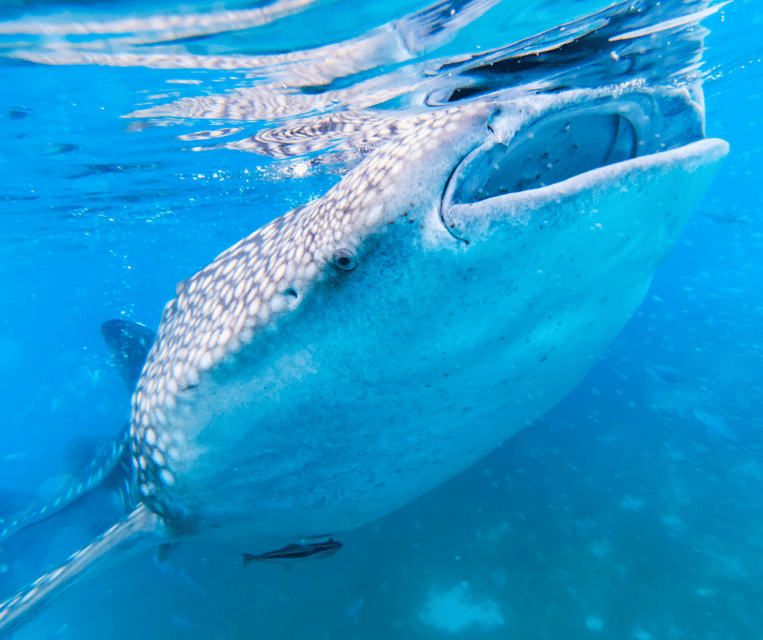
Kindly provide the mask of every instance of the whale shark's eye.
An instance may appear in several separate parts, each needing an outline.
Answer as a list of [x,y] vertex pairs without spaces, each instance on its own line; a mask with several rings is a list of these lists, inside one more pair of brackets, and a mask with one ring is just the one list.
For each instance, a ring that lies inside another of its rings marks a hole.
[[333,265],[338,269],[342,271],[352,271],[357,265],[355,258],[351,252],[345,249],[338,249],[333,256]]

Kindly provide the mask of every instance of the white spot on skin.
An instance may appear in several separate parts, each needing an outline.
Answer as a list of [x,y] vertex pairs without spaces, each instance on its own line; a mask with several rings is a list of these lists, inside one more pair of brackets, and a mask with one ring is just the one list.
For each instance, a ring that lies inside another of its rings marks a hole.
[[30,588],[28,592],[21,598],[21,603],[27,602],[29,600],[36,594],[38,589],[36,588]]
[[210,352],[206,351],[201,355],[199,362],[199,370],[202,371],[209,369],[212,365],[212,358]]
[[49,581],[54,581],[64,572],[65,568],[66,567],[60,567],[52,571],[49,575]]
[[287,306],[287,302],[284,296],[277,296],[270,301],[271,312],[275,314],[279,313],[284,310]]

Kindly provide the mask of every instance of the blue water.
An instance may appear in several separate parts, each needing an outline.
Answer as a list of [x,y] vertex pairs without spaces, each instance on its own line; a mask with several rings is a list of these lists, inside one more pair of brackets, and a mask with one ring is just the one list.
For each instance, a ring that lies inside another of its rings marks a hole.
[[[746,639],[761,636],[763,476],[763,202],[758,184],[763,161],[762,9],[752,0],[737,0],[702,22],[710,30],[704,60],[708,135],[729,141],[731,154],[635,316],[576,390],[543,418],[450,482],[377,522],[341,536],[346,548],[329,560],[303,563],[287,573],[280,566],[241,567],[237,550],[189,544],[179,547],[164,567],[142,556],[69,594],[18,634],[18,638],[170,638],[355,639],[453,637],[427,622],[431,594],[462,593],[487,616],[458,634],[469,638]],[[250,84],[257,75],[244,69],[163,69],[24,62],[6,52],[43,50],[48,45],[74,49],[96,36],[3,36],[0,42],[0,278],[2,309],[0,316],[0,487],[32,494],[50,489],[71,467],[70,440],[113,436],[128,416],[129,398],[102,342],[100,323],[121,316],[157,327],[164,303],[175,295],[175,286],[249,232],[296,206],[321,195],[341,177],[342,166],[313,166],[213,146],[218,140],[196,142],[177,138],[194,132],[241,125],[240,140],[273,121],[235,123],[222,119],[200,121],[179,116],[124,117],[184,97],[219,94]],[[257,30],[178,39],[176,47],[192,54],[259,54],[299,50],[359,36],[368,30],[427,5],[411,2],[326,3]],[[0,545],[0,600],[59,563],[119,517],[115,505],[96,495]],[[437,56],[501,46],[608,5],[604,2],[505,3],[436,51]],[[4,8],[3,21],[66,12],[67,19],[172,12],[172,6],[119,2],[100,6],[44,3]]]

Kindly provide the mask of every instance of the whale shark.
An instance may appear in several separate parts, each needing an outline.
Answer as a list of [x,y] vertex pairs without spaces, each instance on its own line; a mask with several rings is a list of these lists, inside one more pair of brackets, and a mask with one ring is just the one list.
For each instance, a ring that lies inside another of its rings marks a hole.
[[[696,208],[729,149],[725,141],[706,137],[701,84],[619,82],[597,86],[491,90],[416,111],[399,121],[327,193],[271,221],[216,257],[210,264],[176,286],[176,295],[167,305],[133,393],[126,448],[137,506],[122,520],[62,565],[0,605],[0,632],[12,631],[84,578],[135,553],[193,538],[280,552],[292,542],[351,530],[389,513],[451,478],[544,414],[574,388],[640,305],[653,277]],[[633,39],[654,34],[635,30]]]

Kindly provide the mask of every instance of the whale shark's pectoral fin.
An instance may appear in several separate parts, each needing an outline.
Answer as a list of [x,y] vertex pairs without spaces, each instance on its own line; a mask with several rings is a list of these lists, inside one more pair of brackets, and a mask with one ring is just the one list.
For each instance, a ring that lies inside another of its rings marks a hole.
[[11,508],[6,507],[0,514],[0,542],[15,533],[33,524],[46,519],[58,513],[100,484],[116,493],[126,512],[134,506],[135,498],[133,494],[132,469],[128,447],[129,430],[127,424],[114,440],[97,448],[89,461],[83,462],[78,469],[64,480],[52,491],[43,497],[31,496],[25,501],[17,500]]
[[57,597],[63,594],[86,577],[106,568],[118,557],[121,562],[125,553],[133,553],[149,549],[166,541],[163,524],[160,517],[147,509],[144,505],[140,505],[130,514],[84,549],[72,555],[64,565],[45,575],[0,605],[0,638],[13,631],[52,602]]
[[102,323],[101,331],[107,347],[118,370],[130,394],[134,391],[146,359],[155,339],[155,332],[142,324],[120,319],[113,319]]

